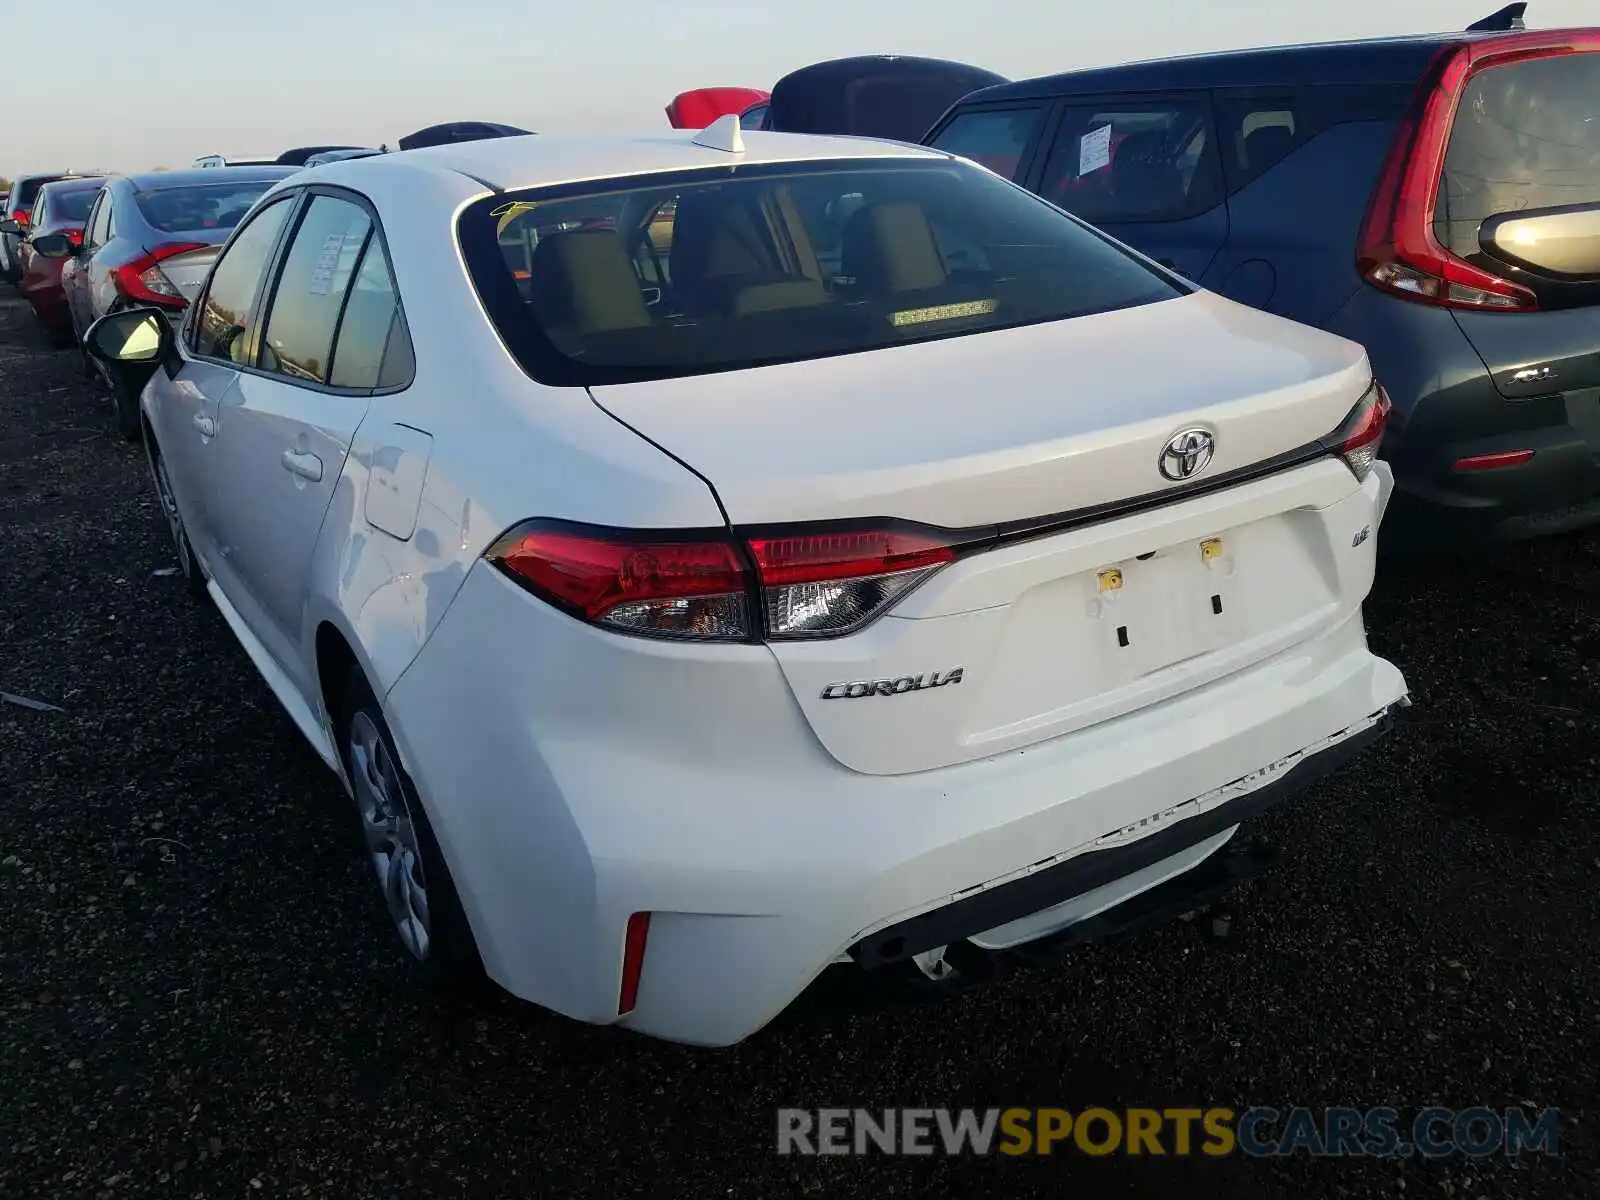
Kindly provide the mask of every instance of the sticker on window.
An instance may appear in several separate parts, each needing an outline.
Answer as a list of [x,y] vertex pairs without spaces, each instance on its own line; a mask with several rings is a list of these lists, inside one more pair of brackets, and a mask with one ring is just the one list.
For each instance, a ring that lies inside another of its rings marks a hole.
[[331,292],[332,281],[346,238],[343,232],[329,234],[325,238],[324,246],[314,264],[310,279],[309,289],[312,295],[327,295]]
[[998,301],[990,299],[893,312],[890,317],[891,325],[901,327],[966,317],[985,316],[993,313],[999,308]]
[[1108,123],[1086,134],[1080,140],[1079,176],[1085,176],[1108,165],[1111,161],[1110,150],[1111,127]]

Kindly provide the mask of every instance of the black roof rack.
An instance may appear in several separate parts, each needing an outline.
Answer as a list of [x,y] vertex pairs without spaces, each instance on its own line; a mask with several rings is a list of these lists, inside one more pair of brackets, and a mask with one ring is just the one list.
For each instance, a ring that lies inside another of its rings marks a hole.
[[1467,27],[1467,32],[1502,32],[1521,31],[1525,29],[1524,17],[1527,7],[1526,2],[1516,2],[1508,5],[1487,17],[1475,22]]

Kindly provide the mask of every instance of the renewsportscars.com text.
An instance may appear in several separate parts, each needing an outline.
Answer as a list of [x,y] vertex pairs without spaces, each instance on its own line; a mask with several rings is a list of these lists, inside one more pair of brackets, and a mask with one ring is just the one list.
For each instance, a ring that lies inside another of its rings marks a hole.
[[1559,1156],[1561,1111],[1549,1107],[1536,1115],[1522,1108],[1425,1108],[1406,1121],[1396,1108],[1275,1108],[1260,1106],[1239,1110],[1228,1108],[1088,1108],[1076,1111],[1061,1108],[955,1109],[780,1109],[777,1117],[777,1151],[784,1155],[1048,1155],[1054,1153],[1143,1156],[1354,1157]]

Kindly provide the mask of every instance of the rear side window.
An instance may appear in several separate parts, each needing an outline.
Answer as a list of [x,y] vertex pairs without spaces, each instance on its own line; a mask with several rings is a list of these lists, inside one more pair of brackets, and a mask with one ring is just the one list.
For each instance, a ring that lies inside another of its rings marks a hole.
[[135,192],[135,202],[145,221],[159,231],[170,233],[205,230],[230,230],[241,220],[255,202],[277,180],[263,180],[240,183],[161,188]]
[[1067,318],[1164,300],[1184,293],[1112,243],[981,168],[950,160],[892,159],[710,170],[487,197],[462,213],[459,233],[473,281],[503,339],[531,374],[547,383],[578,385],[679,376],[877,349],[905,343]]
[[263,370],[318,384],[328,382],[335,333],[344,301],[373,222],[358,204],[329,195],[316,195],[306,210],[289,245],[266,320],[258,366]]
[[1021,170],[1026,153],[1040,129],[1045,114],[1042,104],[1023,108],[967,111],[954,116],[930,143],[938,149],[977,162],[1004,177],[1015,180]]
[[333,386],[360,389],[385,389],[409,384],[413,371],[412,348],[383,246],[376,234],[369,237],[340,319],[329,381]]
[[1208,212],[1224,197],[1219,158],[1206,97],[1183,100],[1109,106],[1073,105],[1066,108],[1040,185],[1041,195],[1087,221],[1104,224],[1177,221]]
[[1459,105],[1451,132],[1436,201],[1435,234],[1446,248],[1465,259],[1480,253],[1479,230],[1484,220],[1494,215],[1572,205],[1600,203],[1600,71],[1600,53],[1575,53],[1520,61],[1482,71],[1469,81]]

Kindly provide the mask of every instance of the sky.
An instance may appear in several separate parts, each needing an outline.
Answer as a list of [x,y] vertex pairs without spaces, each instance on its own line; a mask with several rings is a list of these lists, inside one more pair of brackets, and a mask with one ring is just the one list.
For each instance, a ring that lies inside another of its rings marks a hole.
[[[74,0],[65,38],[29,45],[52,26],[14,22],[5,35],[10,119],[0,134],[0,175],[56,169],[127,171],[188,164],[200,154],[269,154],[307,144],[393,144],[400,135],[442,121],[487,119],[541,132],[653,132],[668,128],[664,107],[677,92],[713,84],[765,88],[790,70],[821,60],[865,53],[893,53],[959,59],[1017,79],[1134,59],[1248,46],[1459,29],[1501,6],[1501,0],[1065,0],[810,0],[781,4],[757,0],[638,0],[518,5],[480,0],[164,0],[153,6],[122,0]],[[1600,22],[1589,0],[1530,0],[1529,28]]]

